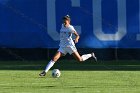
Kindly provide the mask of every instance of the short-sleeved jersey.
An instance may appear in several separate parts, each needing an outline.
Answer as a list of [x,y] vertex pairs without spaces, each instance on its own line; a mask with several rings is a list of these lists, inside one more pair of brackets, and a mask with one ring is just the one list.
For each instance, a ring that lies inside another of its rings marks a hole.
[[72,39],[72,35],[74,32],[75,31],[76,31],[72,25],[67,26],[69,27],[64,27],[63,23],[62,26],[60,30],[60,42],[59,46],[62,47],[68,47],[75,46],[75,45]]

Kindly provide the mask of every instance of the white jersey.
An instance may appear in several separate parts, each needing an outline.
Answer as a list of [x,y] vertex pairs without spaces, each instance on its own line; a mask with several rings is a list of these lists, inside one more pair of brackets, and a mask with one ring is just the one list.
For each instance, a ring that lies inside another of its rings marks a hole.
[[69,27],[64,27],[63,23],[62,26],[60,30],[60,42],[59,46],[62,47],[68,47],[75,46],[75,45],[72,39],[72,35],[74,32],[75,31],[76,31],[72,25],[67,26]]

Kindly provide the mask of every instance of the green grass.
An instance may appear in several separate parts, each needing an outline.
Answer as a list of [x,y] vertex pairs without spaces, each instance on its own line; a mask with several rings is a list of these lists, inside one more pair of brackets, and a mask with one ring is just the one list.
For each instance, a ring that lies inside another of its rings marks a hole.
[[[77,63],[71,63],[67,62],[67,64],[61,63],[55,64],[57,65],[53,67],[61,69],[61,77],[59,78],[52,78],[51,75],[51,71],[48,72],[46,77],[41,78],[37,75],[41,72],[41,69],[45,66],[45,62],[35,62],[34,64],[31,62],[28,63],[24,62],[27,64],[16,62],[12,62],[8,61],[10,62],[1,62],[0,69],[0,93],[140,93],[140,72],[139,70],[135,71],[125,70],[113,70],[113,66],[115,65],[111,64],[105,66],[108,67],[112,69],[112,70],[108,69],[109,70],[98,69],[101,67],[105,67],[100,64],[88,63],[79,64]],[[91,70],[93,69],[87,70],[89,66],[91,69],[93,65],[93,67],[97,66],[98,70]],[[78,66],[82,66],[81,68]],[[69,68],[73,67],[73,69]],[[62,70],[61,68],[62,65]],[[69,69],[64,69],[67,68]]]
[[140,91],[140,75],[139,71],[61,71],[62,74],[60,78],[52,78],[50,74],[52,73],[50,72],[48,73],[46,77],[42,78],[38,77],[38,73],[41,71],[31,71],[11,70],[1,70],[0,73],[0,93],[139,93]]

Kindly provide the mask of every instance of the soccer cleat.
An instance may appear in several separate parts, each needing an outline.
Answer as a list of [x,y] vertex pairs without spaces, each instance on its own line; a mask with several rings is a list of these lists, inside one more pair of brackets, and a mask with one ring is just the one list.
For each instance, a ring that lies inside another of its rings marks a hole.
[[40,73],[39,76],[45,76],[46,74],[46,72],[44,71]]
[[94,53],[91,53],[92,56],[95,60],[97,63],[97,58]]

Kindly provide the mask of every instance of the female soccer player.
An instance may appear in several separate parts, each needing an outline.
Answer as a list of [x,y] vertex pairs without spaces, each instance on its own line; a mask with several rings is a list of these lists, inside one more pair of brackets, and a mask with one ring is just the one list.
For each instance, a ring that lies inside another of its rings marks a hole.
[[[81,62],[82,61],[84,61],[90,58],[91,57],[92,57],[96,60],[94,61],[97,61],[97,59],[94,54],[95,53],[87,54],[80,56],[75,46],[75,43],[78,43],[79,38],[80,38],[78,34],[72,25],[70,25],[70,17],[71,16],[67,15],[62,18],[63,22],[62,26],[60,30],[60,45],[59,45],[60,47],[50,62],[49,62],[44,71],[39,74],[41,76],[45,76],[46,74],[49,70],[60,57],[66,55],[68,52],[71,56],[72,54],[77,60]],[[73,33],[76,37],[73,42],[72,35]]]

